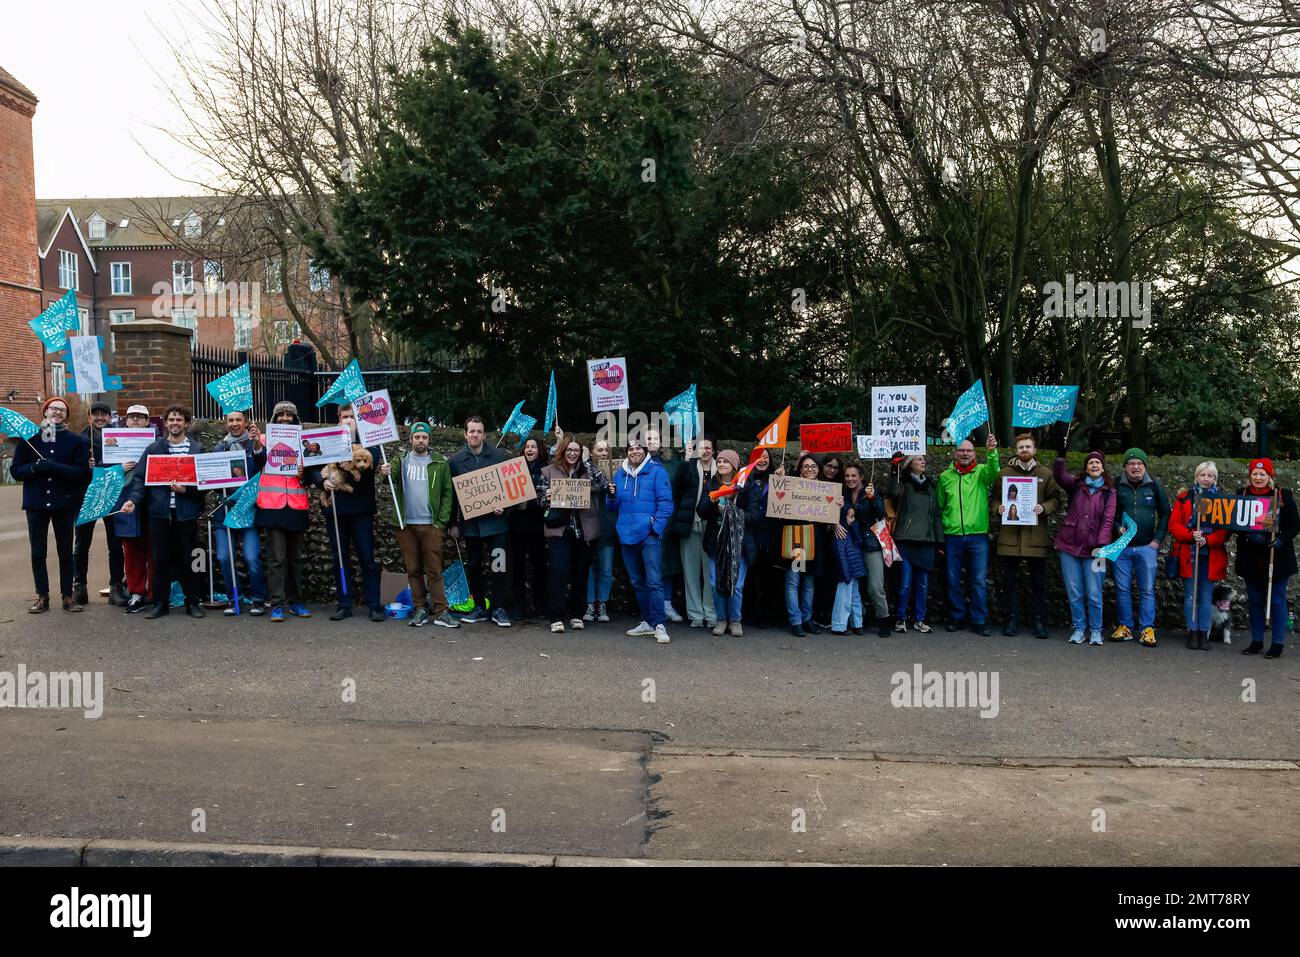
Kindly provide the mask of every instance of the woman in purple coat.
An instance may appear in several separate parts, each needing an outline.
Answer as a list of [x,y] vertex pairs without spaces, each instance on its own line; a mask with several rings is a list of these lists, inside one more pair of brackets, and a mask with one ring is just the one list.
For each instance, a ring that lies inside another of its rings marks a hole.
[[1053,465],[1054,476],[1068,497],[1068,506],[1055,540],[1070,606],[1073,631],[1069,643],[1082,644],[1086,630],[1090,631],[1089,644],[1102,646],[1102,591],[1105,572],[1093,570],[1093,550],[1110,543],[1116,508],[1116,498],[1113,482],[1106,472],[1104,454],[1095,450],[1087,455],[1083,470],[1076,475],[1066,473],[1064,457],[1058,457]]

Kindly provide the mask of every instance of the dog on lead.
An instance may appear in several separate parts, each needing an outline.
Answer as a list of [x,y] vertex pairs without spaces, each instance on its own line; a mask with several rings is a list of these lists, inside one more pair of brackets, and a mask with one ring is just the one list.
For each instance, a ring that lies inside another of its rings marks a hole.
[[1211,640],[1216,630],[1221,631],[1223,643],[1231,646],[1233,604],[1240,598],[1240,594],[1227,585],[1221,583],[1215,585],[1212,594],[1212,606],[1210,628],[1210,636]]

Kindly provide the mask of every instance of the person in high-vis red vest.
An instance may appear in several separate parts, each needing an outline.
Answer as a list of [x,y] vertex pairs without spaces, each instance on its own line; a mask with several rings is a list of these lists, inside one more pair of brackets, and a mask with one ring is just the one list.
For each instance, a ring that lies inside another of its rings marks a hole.
[[[311,611],[303,604],[301,578],[303,541],[310,519],[310,503],[300,469],[298,475],[275,475],[264,472],[260,478],[254,521],[255,526],[266,531],[266,572],[270,621],[284,622],[285,612],[301,618],[313,617]],[[292,402],[282,401],[273,408],[272,422],[300,424],[297,408]]]

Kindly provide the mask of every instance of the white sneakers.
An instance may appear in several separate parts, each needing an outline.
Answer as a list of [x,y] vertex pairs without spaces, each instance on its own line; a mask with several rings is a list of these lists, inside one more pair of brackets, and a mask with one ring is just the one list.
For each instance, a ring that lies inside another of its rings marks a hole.
[[679,623],[685,619],[677,612],[669,600],[664,600],[664,614],[667,619],[672,622]]
[[661,624],[654,629],[654,633],[657,643],[664,644],[670,643],[670,637],[666,629],[665,625]]
[[1084,640],[1084,633],[1082,630],[1076,629],[1068,639],[1070,644],[1082,644]]
[[574,630],[584,630],[584,621],[580,618],[574,618],[570,620],[570,628]]
[[551,622],[550,629],[551,633],[563,633],[565,629],[563,622],[559,621]]
[[647,622],[643,620],[637,625],[626,631],[626,634],[633,637],[646,636],[655,634],[655,629],[650,626]]

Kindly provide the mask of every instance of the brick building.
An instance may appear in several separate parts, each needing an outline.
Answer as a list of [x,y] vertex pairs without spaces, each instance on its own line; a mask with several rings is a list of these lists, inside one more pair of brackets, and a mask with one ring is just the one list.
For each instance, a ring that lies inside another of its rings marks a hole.
[[32,123],[37,104],[35,95],[0,67],[0,403],[31,418],[38,419],[41,405],[48,393],[49,364],[41,344],[26,323],[43,309],[41,276],[38,261]]

